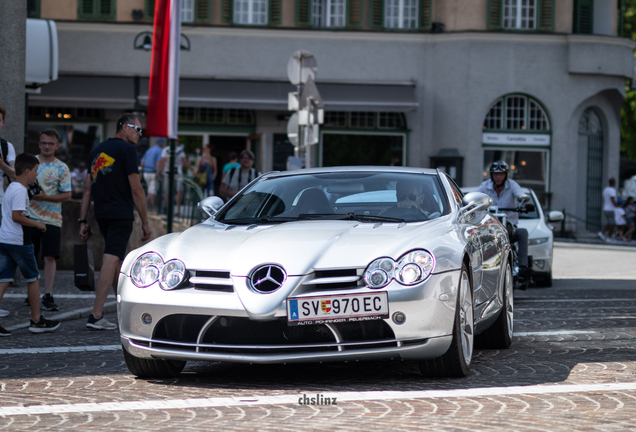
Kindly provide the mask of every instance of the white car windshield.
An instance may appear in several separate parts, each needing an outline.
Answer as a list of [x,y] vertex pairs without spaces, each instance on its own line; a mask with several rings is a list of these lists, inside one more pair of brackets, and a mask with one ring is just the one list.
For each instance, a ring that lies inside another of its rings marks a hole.
[[419,222],[434,219],[451,211],[443,188],[437,175],[429,174],[382,172],[351,172],[287,175],[283,174],[267,178],[257,182],[251,186],[217,216],[217,220],[234,224],[265,223],[277,223],[298,220],[356,220],[364,222]]

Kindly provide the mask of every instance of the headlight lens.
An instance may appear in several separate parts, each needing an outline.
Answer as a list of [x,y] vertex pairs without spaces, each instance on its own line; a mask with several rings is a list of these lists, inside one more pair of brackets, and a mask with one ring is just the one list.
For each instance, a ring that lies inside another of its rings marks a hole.
[[390,258],[379,258],[381,259],[374,260],[367,268],[365,272],[364,279],[367,285],[371,288],[380,288],[386,286],[392,279],[394,277],[395,265],[394,261]]
[[171,290],[179,287],[185,280],[187,275],[187,271],[184,263],[177,259],[171,260],[164,264],[163,258],[157,252],[150,252],[140,256],[133,264],[131,271],[131,279],[134,285],[143,288],[147,287],[159,281],[162,289]]
[[174,259],[165,264],[161,272],[161,284],[163,289],[171,290],[176,288],[184,281],[186,273],[186,269],[184,263],[179,260]]
[[397,277],[398,282],[407,285],[414,285],[424,280],[432,273],[434,266],[434,258],[429,252],[422,250],[418,250],[407,253],[398,261],[397,268],[398,268]]
[[397,263],[392,258],[380,258],[373,261],[367,268],[364,275],[364,279],[368,287],[375,289],[383,287],[387,285],[394,279],[404,285],[414,285],[423,281],[432,273],[435,263],[433,256],[428,252],[424,250],[417,250],[408,253],[402,256]]
[[134,262],[131,272],[131,279],[136,286],[144,288],[149,286],[156,282],[159,278],[161,270],[163,266],[163,260],[161,256],[153,251],[142,255]]

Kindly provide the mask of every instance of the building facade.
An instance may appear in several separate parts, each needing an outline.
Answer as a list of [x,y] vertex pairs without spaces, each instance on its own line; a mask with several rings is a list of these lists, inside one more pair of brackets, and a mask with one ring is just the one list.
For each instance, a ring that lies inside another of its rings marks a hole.
[[[620,114],[626,86],[634,78],[634,41],[621,37],[622,5],[620,0],[183,0],[179,135],[189,145],[214,144],[219,163],[224,163],[230,151],[252,148],[260,171],[283,170],[293,147],[286,138],[287,92],[296,90],[287,80],[287,60],[299,49],[311,51],[318,63],[317,83],[326,111],[319,144],[312,146],[312,161],[319,166],[355,164],[443,167],[464,186],[474,186],[486,178],[491,161],[504,158],[512,167],[512,177],[536,191],[547,208],[564,209],[581,219],[581,228],[596,229],[600,223],[600,194],[609,177],[619,176]],[[29,130],[35,132],[44,125],[55,124],[67,135],[65,152],[71,165],[85,157],[96,142],[115,133],[115,120],[122,111],[146,112],[151,54],[148,50],[154,6],[153,0],[30,0],[30,16],[56,20],[59,42],[59,79],[29,97]]]

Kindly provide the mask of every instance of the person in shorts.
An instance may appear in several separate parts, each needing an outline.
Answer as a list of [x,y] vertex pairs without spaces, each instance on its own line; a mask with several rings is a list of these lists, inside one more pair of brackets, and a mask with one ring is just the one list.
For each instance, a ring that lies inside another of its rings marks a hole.
[[117,325],[103,317],[103,307],[112,286],[117,295],[117,279],[133,227],[135,206],[142,222],[143,242],[151,237],[151,231],[147,214],[145,195],[139,176],[137,150],[135,146],[142,134],[140,119],[134,114],[123,114],[117,121],[116,136],[101,143],[92,150],[89,161],[90,171],[87,176],[80,212],[80,237],[86,242],[92,233],[87,220],[88,212],[92,196],[94,203],[94,215],[105,241],[105,246],[102,265],[96,285],[96,294],[92,312],[85,327],[92,330],[117,330]]
[[[62,203],[71,199],[71,178],[69,169],[66,164],[55,157],[55,153],[59,146],[60,134],[53,128],[41,131],[39,145],[40,149],[37,182],[41,189],[40,193],[33,196],[30,202],[29,215],[31,219],[44,222],[47,229],[43,232],[34,227],[30,228],[36,258],[41,250],[44,263],[45,293],[41,300],[41,309],[48,311],[59,311],[52,292],[56,268],[56,260],[60,258],[61,249]],[[28,305],[29,299],[24,302]]]
[[615,188],[616,182],[614,178],[609,178],[609,186],[604,189],[602,194],[603,200],[603,212],[606,224],[598,234],[598,235],[602,240],[607,241],[611,240],[613,236],[615,227],[615,208],[618,207],[617,200],[617,193]]
[[[37,177],[39,161],[36,157],[27,153],[17,155],[15,163],[16,181],[11,183],[5,192],[2,203],[3,218],[0,228],[0,302],[9,285],[13,282],[16,268],[19,267],[26,281],[31,310],[30,333],[40,333],[54,331],[60,326],[59,322],[45,319],[40,313],[39,294],[39,273],[35,259],[34,248],[28,227],[34,227],[42,231],[46,231],[46,226],[44,222],[32,220],[28,218],[29,199],[28,186],[34,183]],[[10,332],[0,326],[0,336],[11,336]]]

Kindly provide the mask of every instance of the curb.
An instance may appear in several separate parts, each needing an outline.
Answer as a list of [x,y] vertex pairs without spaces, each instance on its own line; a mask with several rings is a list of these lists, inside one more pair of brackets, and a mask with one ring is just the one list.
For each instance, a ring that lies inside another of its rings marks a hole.
[[[46,319],[49,319],[59,321],[69,321],[84,318],[88,318],[92,311],[92,306],[90,307],[82,308],[50,316]],[[105,302],[103,309],[103,313],[111,313],[117,311],[117,301]],[[18,324],[13,326],[6,327],[6,330],[11,331],[24,328],[28,328],[30,325],[30,321],[22,324]]]

